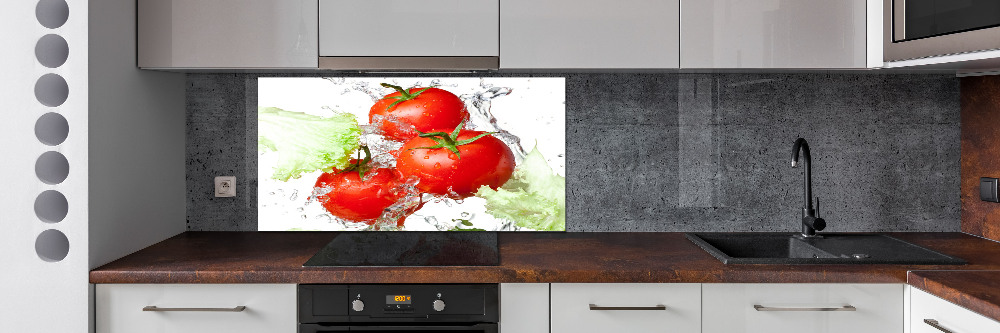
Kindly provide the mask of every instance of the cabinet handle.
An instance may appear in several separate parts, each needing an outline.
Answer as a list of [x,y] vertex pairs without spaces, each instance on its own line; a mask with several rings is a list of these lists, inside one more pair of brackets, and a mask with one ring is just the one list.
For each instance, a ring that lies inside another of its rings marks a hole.
[[853,306],[851,305],[847,305],[840,307],[769,307],[757,304],[753,306],[756,311],[783,311],[787,312],[792,311],[854,311],[858,310]]
[[937,320],[931,319],[925,319],[922,321],[928,325],[943,332],[948,333],[954,333],[954,332],[941,326]]
[[231,308],[162,308],[155,306],[144,306],[141,311],[171,312],[187,311],[190,312],[243,312],[246,308],[246,306],[238,306]]
[[593,304],[589,304],[589,309],[592,310],[651,310],[666,310],[666,305],[659,305],[644,307],[616,307],[600,306]]

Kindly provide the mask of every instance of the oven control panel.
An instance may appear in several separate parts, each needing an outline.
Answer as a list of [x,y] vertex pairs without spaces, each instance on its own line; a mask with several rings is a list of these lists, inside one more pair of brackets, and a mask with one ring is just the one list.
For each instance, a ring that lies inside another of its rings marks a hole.
[[420,321],[487,322],[498,320],[498,284],[441,285],[414,284],[412,285],[299,285],[299,298],[300,322],[397,322]]
[[399,313],[405,313],[412,312],[414,308],[412,302],[412,295],[385,295],[385,305],[384,310],[388,313],[396,312]]

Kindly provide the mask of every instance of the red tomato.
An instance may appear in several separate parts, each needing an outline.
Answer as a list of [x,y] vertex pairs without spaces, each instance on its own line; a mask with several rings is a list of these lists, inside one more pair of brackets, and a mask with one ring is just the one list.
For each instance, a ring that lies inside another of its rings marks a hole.
[[[331,214],[340,218],[356,222],[364,222],[370,225],[375,223],[377,219],[385,209],[405,196],[404,191],[399,191],[398,187],[401,183],[398,173],[391,169],[383,168],[370,170],[366,174],[368,180],[361,180],[357,171],[323,173],[317,180],[315,187],[327,189],[329,193],[318,196],[317,199],[326,210]],[[401,225],[405,219],[400,219],[397,223]]]
[[[429,147],[439,144],[430,138],[422,137],[413,138],[405,143],[397,160],[397,168],[404,179],[414,175],[420,179],[417,188],[426,193],[445,195],[449,195],[453,192],[461,198],[471,196],[483,185],[496,189],[504,184],[511,176],[515,166],[513,153],[503,142],[490,134],[469,143],[457,145],[460,157],[446,148],[423,149],[418,147]],[[477,131],[461,131],[455,141],[459,141],[471,139],[484,133]]]
[[386,84],[382,86],[395,88],[397,92],[386,95],[371,107],[369,115],[369,121],[375,124],[377,116],[382,118],[381,129],[388,138],[399,141],[405,141],[418,135],[414,130],[424,132],[439,128],[454,128],[469,116],[463,101],[455,95],[445,90],[436,88],[410,88],[407,92],[399,87]]

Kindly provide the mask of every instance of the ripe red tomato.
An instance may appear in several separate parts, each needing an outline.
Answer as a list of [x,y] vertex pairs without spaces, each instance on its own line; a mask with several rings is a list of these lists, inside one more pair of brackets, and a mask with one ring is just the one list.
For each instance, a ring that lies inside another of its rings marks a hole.
[[469,117],[469,115],[462,100],[452,93],[442,89],[434,88],[411,88],[407,91],[399,87],[382,83],[383,86],[395,88],[397,92],[388,94],[374,104],[370,109],[369,118],[370,123],[376,123],[378,118],[382,118],[380,128],[388,138],[399,141],[404,141],[417,136],[416,131],[426,132],[438,128],[453,128]]
[[[397,168],[404,179],[414,175],[420,179],[417,188],[426,193],[445,195],[457,195],[461,198],[471,196],[483,185],[496,189],[504,184],[511,176],[515,166],[513,152],[502,141],[489,134],[471,142],[455,145],[460,154],[459,156],[445,147],[428,149],[420,148],[438,145],[439,142],[427,137],[416,137],[406,142],[397,160]],[[461,142],[485,134],[478,131],[461,131],[453,141]]]
[[[398,190],[401,181],[396,170],[383,168],[366,171],[366,176],[371,177],[365,180],[361,179],[358,171],[341,172],[336,170],[332,172],[320,175],[316,182],[315,187],[330,191],[328,193],[317,196],[317,201],[331,214],[340,218],[356,222],[363,222],[370,225],[375,223],[377,219],[385,209],[405,196],[405,192]],[[405,219],[400,219],[396,224],[401,225]]]

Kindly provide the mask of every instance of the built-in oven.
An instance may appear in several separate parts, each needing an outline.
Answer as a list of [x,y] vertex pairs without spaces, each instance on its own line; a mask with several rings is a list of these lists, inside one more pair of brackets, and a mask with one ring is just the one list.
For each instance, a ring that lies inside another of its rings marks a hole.
[[432,285],[424,284],[374,285],[359,285],[306,284],[298,286],[299,333],[341,332],[358,332],[381,333],[410,332],[493,333],[498,333],[499,309],[498,285],[494,284]]
[[884,61],[897,61],[955,54],[989,50],[1000,49],[1000,1],[996,0],[884,0]]

